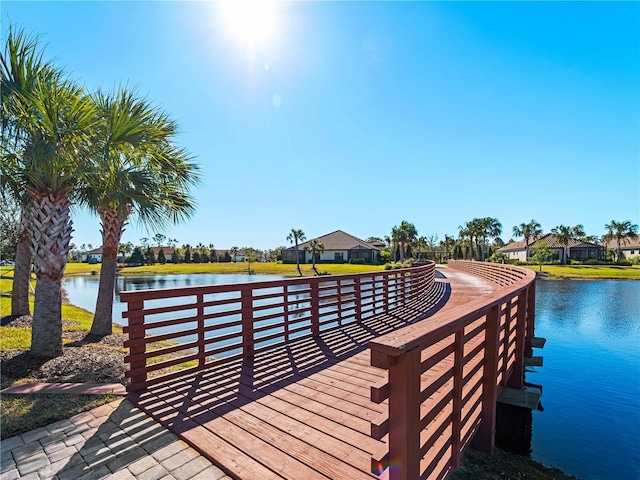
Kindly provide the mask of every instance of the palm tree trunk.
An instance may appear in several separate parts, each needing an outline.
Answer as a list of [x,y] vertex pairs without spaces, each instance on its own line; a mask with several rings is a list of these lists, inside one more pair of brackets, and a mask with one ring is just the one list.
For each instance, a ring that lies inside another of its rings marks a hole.
[[16,252],[12,291],[11,310],[11,315],[26,315],[30,314],[29,297],[31,262],[31,255],[29,238],[27,229],[24,227],[18,241]]
[[58,357],[63,354],[62,333],[61,300],[61,280],[44,275],[38,275],[35,292],[34,314],[32,324],[32,335],[31,350],[32,354],[39,357],[52,358]]
[[113,330],[112,326],[113,322],[112,316],[116,273],[117,267],[117,254],[120,241],[128,215],[120,215],[114,210],[104,210],[99,212],[101,218],[103,243],[102,250],[103,250],[98,293],[94,318],[90,332],[93,335],[97,335],[104,336],[112,334]]
[[68,253],[72,230],[70,215],[70,201],[66,193],[56,194],[50,191],[30,191],[33,201],[28,214],[28,222],[30,245],[37,278],[32,329],[32,340],[31,351],[34,356],[52,358],[62,354],[61,284]]
[[527,236],[525,236],[525,261],[528,261],[529,259],[529,237]]
[[296,240],[296,261],[297,269],[299,273],[300,276],[302,276],[300,265],[299,253],[298,244]]

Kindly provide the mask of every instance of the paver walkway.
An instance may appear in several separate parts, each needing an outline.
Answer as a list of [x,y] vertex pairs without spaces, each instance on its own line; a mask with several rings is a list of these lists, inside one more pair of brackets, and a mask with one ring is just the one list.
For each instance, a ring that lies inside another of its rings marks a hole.
[[151,480],[156,479],[231,480],[227,475],[199,453],[126,400],[120,399],[72,417],[0,442],[1,480],[23,479],[28,480],[58,479],[83,480],[108,478],[115,480],[128,479]]

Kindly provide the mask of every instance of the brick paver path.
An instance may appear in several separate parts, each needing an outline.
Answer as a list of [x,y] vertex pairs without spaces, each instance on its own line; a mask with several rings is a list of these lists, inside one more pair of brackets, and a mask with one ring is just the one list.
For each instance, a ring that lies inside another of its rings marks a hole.
[[231,480],[222,471],[199,453],[126,400],[120,399],[62,421],[1,441],[1,480],[25,479],[30,480],[56,479],[83,480],[108,478],[116,480],[125,479],[151,480],[156,479]]

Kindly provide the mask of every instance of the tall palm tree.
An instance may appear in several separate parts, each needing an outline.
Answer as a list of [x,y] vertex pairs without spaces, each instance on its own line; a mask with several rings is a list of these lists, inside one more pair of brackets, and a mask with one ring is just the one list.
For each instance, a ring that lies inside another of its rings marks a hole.
[[99,215],[102,229],[102,260],[98,294],[91,334],[104,336],[112,333],[112,312],[118,250],[122,233],[131,218],[150,229],[164,229],[168,224],[178,222],[187,218],[193,213],[195,205],[189,189],[198,182],[197,166],[190,162],[190,157],[185,151],[174,146],[172,142],[177,126],[166,116],[133,93],[121,88],[113,96],[98,92],[94,98],[101,120],[92,143],[94,148],[91,165],[93,170],[87,182],[79,192],[79,201]]
[[233,256],[234,262],[235,264],[237,261],[237,255],[239,252],[239,248],[235,246],[232,246],[230,250],[231,255]]
[[455,239],[451,236],[445,234],[444,239],[441,243],[444,248],[445,252],[445,261],[447,261],[448,263],[450,249],[454,247],[455,245]]
[[22,114],[19,104],[26,101],[35,89],[38,82],[56,73],[54,66],[43,59],[43,52],[39,47],[39,38],[30,37],[22,30],[15,31],[14,27],[10,25],[4,51],[0,56],[0,79],[1,143],[0,182],[22,208],[19,236],[16,251],[12,292],[11,315],[30,314],[29,297],[31,266],[32,260],[27,220],[27,213],[30,202],[30,196],[19,182],[17,173],[33,151],[33,138],[26,127],[29,117]]
[[309,241],[309,249],[311,250],[312,258],[312,267],[316,274],[318,273],[316,267],[316,253],[321,254],[324,252],[324,244],[316,238]]
[[465,222],[465,224],[458,226],[459,232],[459,236],[461,240],[463,245],[466,244],[468,245],[468,254],[469,260],[473,260],[474,254],[474,242],[473,242],[475,235],[475,225],[471,222]]
[[571,228],[570,226],[560,225],[550,230],[556,237],[558,241],[563,247],[563,265],[566,264],[567,252],[568,245],[571,240],[575,237],[579,237],[584,236],[584,227],[579,224]]
[[502,226],[498,219],[490,217],[486,217],[479,219],[473,219],[477,220],[478,232],[478,237],[482,239],[482,255],[481,260],[484,261],[485,259],[486,247],[487,239],[497,237],[501,234],[502,230]]
[[299,257],[299,249],[298,247],[300,242],[304,241],[306,238],[304,232],[300,229],[292,229],[287,238],[288,241],[295,244],[296,258],[296,262],[298,271],[300,276],[303,276],[300,268]]
[[529,260],[529,239],[532,239],[534,243],[543,232],[540,224],[536,221],[532,219],[529,223],[520,223],[522,224],[513,227],[513,235],[516,237],[524,236],[525,244],[525,251],[526,253],[525,260]]
[[613,220],[608,224],[605,224],[605,228],[607,232],[603,238],[604,243],[614,239],[617,241],[617,247],[616,260],[620,262],[620,252],[622,243],[628,243],[630,238],[636,239],[638,236],[638,225],[634,224],[629,220],[621,221],[620,222]]
[[404,262],[407,247],[413,245],[415,242],[418,234],[417,230],[413,224],[403,220],[400,225],[392,229],[392,237],[399,246],[400,254],[400,261]]
[[70,213],[73,193],[85,180],[89,171],[89,136],[97,122],[96,110],[91,100],[75,82],[57,73],[38,78],[31,92],[20,92],[11,95],[10,114],[18,119],[19,127],[30,141],[29,148],[15,163],[14,177],[23,187],[30,197],[30,204],[26,214],[31,252],[37,279],[32,327],[32,337],[31,350],[33,355],[50,358],[62,355],[61,282],[66,263],[72,231]]

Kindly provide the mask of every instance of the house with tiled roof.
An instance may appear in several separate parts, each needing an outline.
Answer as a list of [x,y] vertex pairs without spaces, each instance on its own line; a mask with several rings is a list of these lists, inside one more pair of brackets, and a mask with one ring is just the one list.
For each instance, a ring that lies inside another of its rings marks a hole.
[[[374,263],[378,261],[378,253],[383,250],[379,245],[370,243],[349,234],[341,230],[336,231],[316,238],[324,245],[324,252],[320,253],[316,252],[316,262],[325,262],[346,263],[352,260],[367,263]],[[301,263],[308,263],[312,262],[312,253],[310,247],[310,240],[299,244],[299,257]],[[295,245],[283,251],[283,261],[296,261],[296,252]]]
[[[573,238],[569,240],[567,247],[567,259],[579,260],[598,259],[602,259],[606,258],[606,248],[602,245],[582,241],[578,239]],[[554,234],[548,233],[536,239],[529,239],[529,256],[532,255],[532,248],[536,242],[546,242],[554,252],[553,259],[562,259],[564,245],[560,243]],[[499,249],[497,251],[505,254],[509,260],[514,260],[527,261],[526,256],[526,242],[524,241],[510,243]]]
[[[632,237],[628,236],[621,239],[620,244],[620,260],[628,260],[632,258],[640,256],[640,235],[636,235],[638,236]],[[617,251],[618,245],[617,239],[613,239],[605,243],[606,250],[613,250]]]

